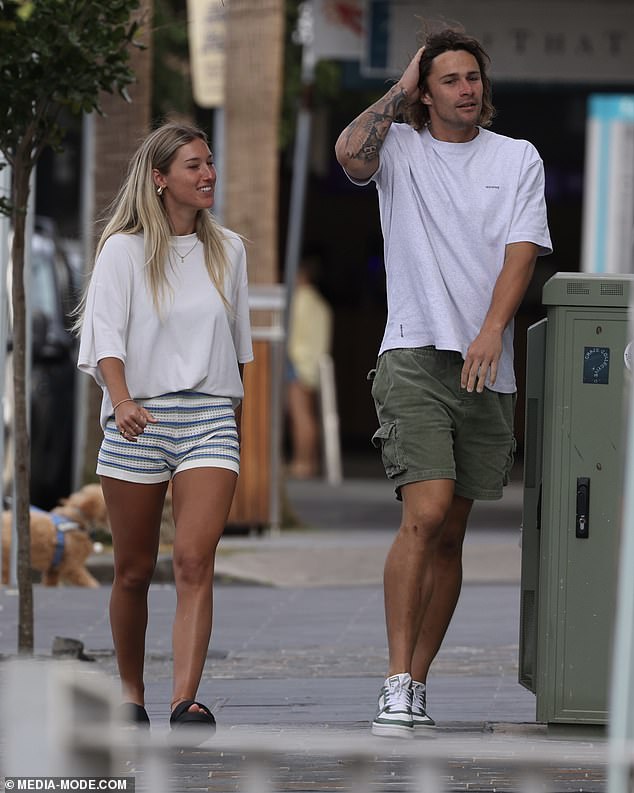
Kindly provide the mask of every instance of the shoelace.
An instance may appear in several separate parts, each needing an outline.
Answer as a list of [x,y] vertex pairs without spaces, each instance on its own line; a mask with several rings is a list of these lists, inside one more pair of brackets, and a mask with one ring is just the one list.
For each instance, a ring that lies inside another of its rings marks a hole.
[[404,685],[397,677],[396,679],[390,680],[385,688],[384,701],[384,707],[392,709],[399,710],[411,708],[412,702],[412,692],[409,685]]
[[426,712],[426,689],[421,685],[416,685],[412,684],[412,709],[418,711]]

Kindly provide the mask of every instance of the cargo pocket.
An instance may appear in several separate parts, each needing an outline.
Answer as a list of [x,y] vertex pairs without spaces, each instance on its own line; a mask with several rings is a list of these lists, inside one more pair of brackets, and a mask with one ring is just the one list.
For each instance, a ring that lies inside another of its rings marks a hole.
[[393,478],[404,472],[407,468],[407,464],[402,450],[399,445],[398,428],[398,423],[394,421],[381,426],[375,433],[372,438],[372,444],[377,448],[381,450],[383,464],[388,477]]

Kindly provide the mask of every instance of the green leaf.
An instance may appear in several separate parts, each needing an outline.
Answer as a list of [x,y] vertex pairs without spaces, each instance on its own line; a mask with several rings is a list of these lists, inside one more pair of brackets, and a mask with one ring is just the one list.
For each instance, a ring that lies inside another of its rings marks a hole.
[[47,146],[60,147],[66,130],[57,121],[62,107],[77,115],[97,109],[101,91],[117,92],[127,101],[131,101],[126,89],[135,79],[129,64],[129,48],[139,29],[139,23],[130,17],[139,7],[140,0],[0,0],[0,83],[3,87],[0,91],[0,150],[8,160],[19,151],[28,133],[33,151],[40,153]]
[[34,8],[34,2],[21,2],[17,13],[20,19],[24,20],[28,20],[33,12]]

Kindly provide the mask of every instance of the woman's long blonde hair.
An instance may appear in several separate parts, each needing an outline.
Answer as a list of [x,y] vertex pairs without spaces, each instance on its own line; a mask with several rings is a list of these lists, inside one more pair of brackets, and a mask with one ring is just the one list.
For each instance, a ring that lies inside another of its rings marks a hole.
[[[113,212],[100,238],[96,252],[97,258],[108,238],[118,233],[134,234],[142,232],[144,236],[144,254],[147,283],[156,309],[160,312],[161,304],[169,285],[166,268],[170,256],[172,229],[161,198],[158,194],[153,178],[153,168],[167,175],[179,148],[198,138],[209,144],[206,134],[197,127],[182,123],[169,122],[155,129],[143,142],[132,157],[126,178],[113,203]],[[197,215],[195,232],[203,244],[205,265],[211,280],[218,291],[225,306],[229,308],[224,292],[225,275],[229,265],[224,245],[225,237],[222,228],[208,210],[200,210]],[[84,307],[83,303],[78,309],[79,319],[76,325],[80,326]]]

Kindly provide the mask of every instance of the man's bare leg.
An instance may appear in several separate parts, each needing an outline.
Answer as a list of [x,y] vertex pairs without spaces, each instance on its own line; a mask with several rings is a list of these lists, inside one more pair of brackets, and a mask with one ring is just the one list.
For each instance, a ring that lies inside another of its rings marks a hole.
[[411,679],[410,675],[412,660],[421,622],[433,592],[435,551],[453,498],[454,480],[443,479],[424,482],[417,482],[402,487],[403,508],[401,525],[386,559],[384,574],[384,594],[389,656],[388,677],[380,690],[376,715],[372,723],[372,733],[381,736],[414,738]]
[[447,479],[442,479],[408,484],[402,487],[403,509],[401,526],[386,559],[384,574],[384,594],[389,656],[388,676],[410,671],[421,624],[432,596],[435,574],[434,566],[435,554],[454,496],[454,481]]
[[411,667],[411,674],[413,679],[420,682],[425,682],[431,664],[439,650],[456,607],[461,589],[462,579],[462,549],[468,518],[474,501],[458,496],[454,496],[441,534],[435,549],[433,590],[423,617],[419,630]]

